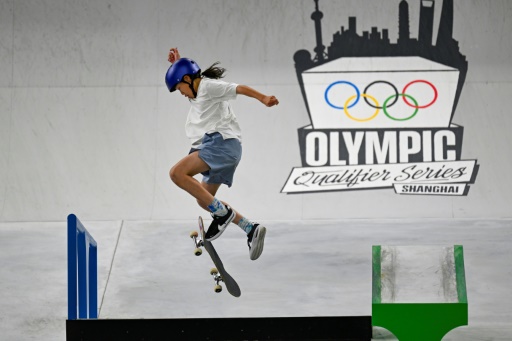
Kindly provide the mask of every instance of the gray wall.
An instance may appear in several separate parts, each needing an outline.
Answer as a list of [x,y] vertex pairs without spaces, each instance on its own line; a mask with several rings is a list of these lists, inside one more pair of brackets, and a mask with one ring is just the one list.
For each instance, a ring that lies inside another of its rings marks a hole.
[[[511,217],[512,187],[508,174],[512,165],[510,154],[512,117],[509,111],[508,97],[511,92],[512,24],[512,3],[508,0],[455,0],[454,36],[469,61],[469,72],[453,122],[464,127],[463,159],[477,159],[481,169],[467,197],[399,196],[392,189],[287,195],[280,192],[292,168],[301,165],[297,129],[310,124],[295,73],[293,55],[299,49],[313,50],[315,43],[314,22],[309,18],[315,7],[312,0],[127,1],[31,0],[0,0],[0,183],[0,221],[20,221],[63,220],[71,211],[85,220],[108,220],[189,219],[201,212],[191,197],[172,184],[168,177],[168,169],[189,151],[184,131],[188,102],[180,96],[168,93],[163,80],[168,67],[167,52],[170,47],[178,46],[183,56],[193,57],[203,67],[218,60],[229,70],[226,80],[249,85],[279,98],[280,106],[268,109],[252,99],[239,97],[233,104],[244,131],[244,155],[232,188],[221,189],[218,196],[252,219],[293,220],[302,219],[440,217],[444,218]],[[357,16],[358,32],[376,26],[389,29],[392,41],[397,39],[398,1],[349,0],[345,1],[320,0],[324,44],[329,45],[333,33],[348,25],[348,16]],[[418,24],[418,1],[409,0],[413,36]]]

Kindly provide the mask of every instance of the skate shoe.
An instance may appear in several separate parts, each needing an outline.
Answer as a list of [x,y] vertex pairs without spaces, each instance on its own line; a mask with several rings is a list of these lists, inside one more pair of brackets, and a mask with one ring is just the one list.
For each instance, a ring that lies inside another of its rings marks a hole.
[[207,241],[212,241],[216,239],[220,236],[235,217],[235,212],[228,206],[226,206],[228,212],[226,215],[219,217],[211,213],[213,220],[208,229],[205,235]]
[[265,235],[266,233],[266,228],[261,225],[256,223],[251,231],[248,235],[248,242],[250,259],[255,260],[259,258],[263,251]]

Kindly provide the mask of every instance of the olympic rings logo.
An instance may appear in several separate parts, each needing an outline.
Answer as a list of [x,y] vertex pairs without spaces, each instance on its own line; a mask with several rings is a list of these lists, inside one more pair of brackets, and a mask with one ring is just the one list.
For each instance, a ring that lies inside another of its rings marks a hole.
[[[372,120],[379,114],[380,110],[383,110],[384,114],[390,119],[397,121],[406,121],[412,119],[418,113],[419,109],[427,108],[431,106],[437,101],[438,95],[438,90],[432,83],[425,80],[414,80],[405,85],[400,94],[395,85],[387,81],[379,80],[373,82],[366,86],[362,94],[359,89],[354,83],[344,80],[340,80],[329,85],[325,91],[324,97],[329,106],[344,111],[347,117],[355,121],[364,122]],[[429,86],[434,91],[434,98],[428,103],[420,105],[416,99],[410,95],[406,93],[410,86],[419,83],[423,83]],[[329,98],[329,92],[336,86],[342,84],[349,85],[355,90],[356,94],[350,97],[348,97],[343,106],[333,104]],[[348,109],[352,108],[360,101],[361,96],[369,106],[376,109],[371,116],[364,118],[357,118],[351,115]],[[407,106],[415,109],[412,114],[404,118],[400,118],[393,116],[389,113],[388,109],[397,103],[399,97],[401,97]],[[384,84],[390,86],[393,93],[385,99],[381,106],[377,99],[375,97],[368,94],[369,89],[376,84]]]

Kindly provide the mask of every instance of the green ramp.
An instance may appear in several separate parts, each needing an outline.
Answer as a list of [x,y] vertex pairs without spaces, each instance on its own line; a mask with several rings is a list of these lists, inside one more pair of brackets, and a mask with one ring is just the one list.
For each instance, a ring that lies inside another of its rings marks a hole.
[[468,309],[463,254],[463,247],[459,245],[446,247],[442,246],[382,246],[378,245],[373,247],[372,306],[372,325],[382,327],[390,331],[401,341],[440,341],[451,330],[468,324]]

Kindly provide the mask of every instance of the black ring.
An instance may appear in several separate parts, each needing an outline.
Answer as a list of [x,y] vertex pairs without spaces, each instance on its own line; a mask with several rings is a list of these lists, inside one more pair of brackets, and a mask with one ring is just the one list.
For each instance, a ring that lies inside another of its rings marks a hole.
[[[396,96],[393,102],[386,106],[388,108],[395,104],[400,96],[398,91],[396,87],[391,83],[387,81],[382,80],[378,80],[371,83],[364,89],[364,94],[367,94],[367,90],[373,85],[377,83],[384,83],[389,85],[393,88],[395,92],[395,96]],[[369,102],[368,99],[369,98],[364,97],[365,102],[370,106],[376,109],[382,109],[383,107],[376,106]]]

